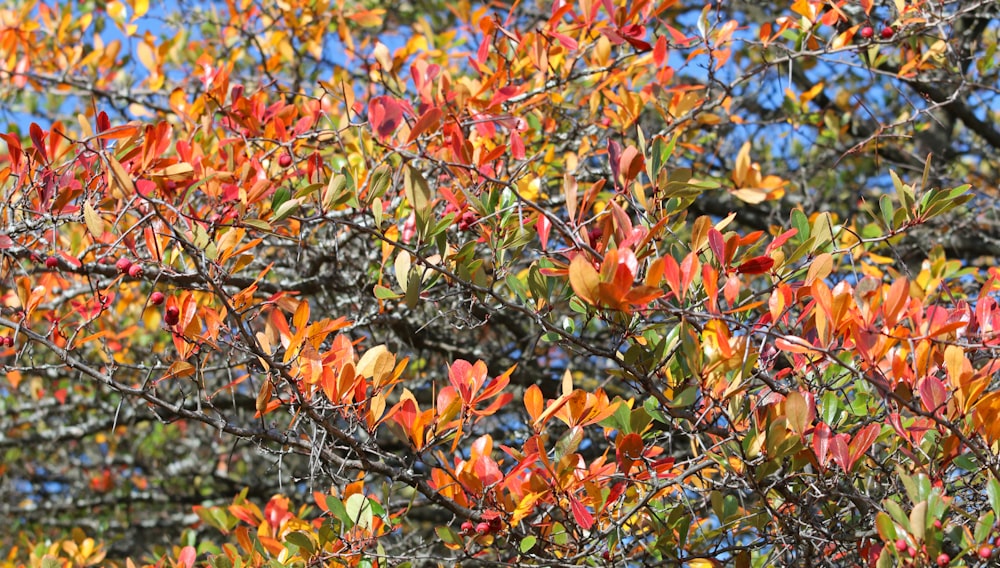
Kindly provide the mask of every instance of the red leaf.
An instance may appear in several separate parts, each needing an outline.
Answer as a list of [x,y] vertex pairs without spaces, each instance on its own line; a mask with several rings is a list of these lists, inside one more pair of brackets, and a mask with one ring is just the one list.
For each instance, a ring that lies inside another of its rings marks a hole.
[[737,273],[750,274],[759,274],[766,273],[774,264],[774,260],[768,256],[758,256],[748,260],[739,265],[736,269]]
[[725,244],[723,236],[720,231],[719,231],[713,227],[708,230],[708,239],[710,247],[722,267],[726,265]]
[[505,102],[518,94],[520,90],[518,86],[510,85],[509,86],[503,87],[497,90],[487,106],[492,107]]
[[850,470],[860,457],[868,451],[874,443],[881,431],[881,425],[872,423],[858,431],[854,438],[850,444],[850,462],[847,469]]
[[824,422],[820,422],[813,431],[813,437],[812,446],[818,462],[821,468],[825,468],[828,461],[830,442],[832,437],[832,433],[828,425]]
[[474,472],[484,487],[491,486],[503,480],[503,475],[496,463],[493,459],[487,456],[481,456],[476,462],[474,468]]
[[104,132],[110,128],[110,121],[106,112],[102,110],[98,115],[96,120],[98,133]]
[[526,155],[524,142],[520,135],[517,131],[513,131],[510,137],[511,153],[514,158],[520,160],[524,160]]
[[570,495],[569,499],[574,518],[579,526],[585,530],[590,530],[594,523],[594,517],[582,503],[572,495]]
[[633,465],[641,458],[644,448],[644,444],[640,435],[632,433],[623,436],[619,436],[616,442],[616,458],[622,473],[628,475]]
[[850,436],[845,433],[834,435],[830,440],[830,451],[833,461],[839,465],[845,472],[850,472],[852,464],[848,442]]
[[403,119],[402,106],[392,98],[387,96],[380,96],[372,99],[369,104],[369,121],[372,127],[380,138],[384,138],[394,133]]
[[19,167],[21,161],[22,149],[20,142],[16,137],[8,133],[0,133],[0,136],[6,141],[12,166],[16,169]]
[[624,40],[627,42],[640,52],[650,51],[652,47],[649,43],[642,39],[646,33],[645,27],[637,24],[631,24],[620,29],[619,32]]
[[766,247],[765,252],[768,254],[774,250],[780,247],[786,242],[793,236],[797,234],[797,229],[793,228],[785,232],[778,236]]
[[548,33],[558,40],[567,50],[572,51],[576,51],[578,48],[578,42],[570,37],[564,34],[557,32],[551,29]]
[[29,127],[29,134],[34,146],[42,156],[45,161],[48,160],[46,148],[44,141],[45,134],[39,125],[35,123],[31,123]]
[[618,185],[620,172],[620,162],[622,151],[621,145],[614,140],[608,139],[608,146],[609,164],[611,168],[613,180],[616,186]]
[[941,410],[947,403],[948,390],[942,382],[935,377],[927,377],[920,383],[919,390],[921,401],[924,407],[928,412],[935,413]]
[[189,545],[184,547],[178,557],[178,565],[187,568],[192,568],[196,559],[197,555],[196,549],[192,546]]
[[536,230],[539,236],[540,244],[543,251],[547,249],[547,245],[551,230],[552,224],[548,217],[540,213],[535,225]]
[[657,67],[663,67],[665,63],[667,54],[667,43],[666,36],[660,36],[657,40],[654,49],[653,58],[654,62]]

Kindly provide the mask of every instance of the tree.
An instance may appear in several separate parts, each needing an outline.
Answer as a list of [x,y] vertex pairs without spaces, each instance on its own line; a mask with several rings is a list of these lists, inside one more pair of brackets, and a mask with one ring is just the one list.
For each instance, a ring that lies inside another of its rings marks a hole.
[[757,566],[975,566],[990,563],[1000,506],[998,343],[997,195],[997,6],[988,0],[730,2],[587,0],[565,2],[183,1],[153,9],[147,1],[17,2],[0,11],[0,91],[9,125],[0,166],[0,337],[4,515],[16,529],[2,538],[12,566],[92,565],[110,561],[189,566],[467,564]]

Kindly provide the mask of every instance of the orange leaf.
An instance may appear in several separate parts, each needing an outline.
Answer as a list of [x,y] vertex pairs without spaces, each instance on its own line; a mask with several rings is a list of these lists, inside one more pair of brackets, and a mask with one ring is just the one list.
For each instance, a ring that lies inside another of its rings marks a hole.
[[575,293],[583,300],[591,305],[597,305],[597,300],[599,296],[599,290],[600,278],[597,271],[589,261],[581,254],[574,257],[569,268],[569,275],[570,283]]
[[410,143],[427,130],[438,125],[443,112],[437,107],[432,107],[423,114],[417,121],[411,129],[407,142]]
[[539,416],[544,409],[544,398],[538,385],[533,384],[525,390],[524,399],[525,407],[533,423],[536,423]]

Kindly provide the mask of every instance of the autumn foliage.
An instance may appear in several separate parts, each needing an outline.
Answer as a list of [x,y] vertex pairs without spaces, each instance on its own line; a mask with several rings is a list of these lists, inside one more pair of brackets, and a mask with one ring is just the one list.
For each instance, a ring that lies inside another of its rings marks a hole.
[[480,2],[259,1],[150,3],[144,0],[16,1],[0,9],[0,90],[6,123],[0,162],[0,505],[11,527],[0,539],[3,566],[391,566],[523,564],[546,566],[986,566],[1000,543],[1000,335],[999,221],[995,211],[1000,150],[996,4],[987,0],[799,0],[764,4],[673,0],[612,0]]

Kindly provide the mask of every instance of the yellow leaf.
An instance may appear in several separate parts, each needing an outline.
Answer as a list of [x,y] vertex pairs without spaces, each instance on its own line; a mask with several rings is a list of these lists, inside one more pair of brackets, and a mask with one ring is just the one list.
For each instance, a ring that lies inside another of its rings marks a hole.
[[357,373],[363,376],[373,378],[374,383],[378,386],[382,379],[383,379],[391,374],[395,365],[395,356],[387,349],[385,345],[378,345],[365,352],[358,362],[356,366]]
[[766,200],[770,192],[762,188],[745,188],[732,191],[732,195],[743,202],[751,204],[759,204]]
[[135,187],[130,175],[118,160],[114,156],[108,155],[109,167],[109,185],[116,186],[124,196],[130,196],[135,193]]
[[191,376],[195,371],[195,367],[191,363],[183,361],[176,361],[169,367],[167,371],[160,379],[161,380]]
[[149,0],[134,0],[132,4],[133,12],[133,20],[141,17],[148,12],[149,4]]
[[193,166],[190,164],[185,162],[181,162],[166,167],[150,175],[157,177],[161,177],[169,181],[181,181],[187,179],[193,174],[194,170]]
[[94,208],[90,201],[86,201],[83,208],[84,212],[84,219],[89,232],[96,238],[100,238],[103,234],[105,229],[104,222]]
[[153,74],[157,74],[158,69],[159,67],[155,50],[150,44],[145,41],[141,41],[137,47],[137,57],[144,67]]
[[744,186],[751,163],[749,154],[750,150],[750,142],[745,142],[738,153],[735,166],[732,174],[732,178],[737,188],[740,188]]

